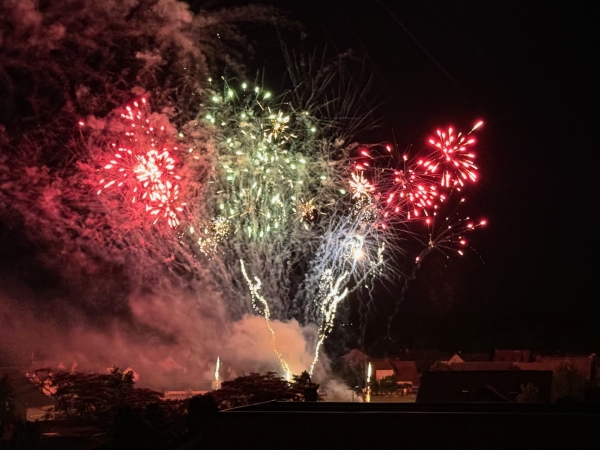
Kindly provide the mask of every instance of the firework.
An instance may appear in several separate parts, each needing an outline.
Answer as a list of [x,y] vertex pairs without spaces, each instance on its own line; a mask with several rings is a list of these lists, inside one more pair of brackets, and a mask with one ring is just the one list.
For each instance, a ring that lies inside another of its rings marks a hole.
[[[462,208],[467,199],[461,196],[460,199],[455,201],[451,197],[448,203],[450,211],[446,212],[435,213],[432,217],[426,219],[425,223],[427,227],[427,240],[420,240],[427,245],[423,250],[416,258],[416,262],[420,262],[429,252],[433,250],[454,252],[463,257],[464,251],[468,244],[466,235],[474,230],[487,224],[487,219],[472,220],[470,216],[463,214]],[[457,203],[451,209],[450,207],[453,203]]]
[[[314,312],[313,319],[319,326],[318,338],[312,363],[309,370],[311,375],[319,358],[319,353],[322,345],[333,329],[337,310],[340,304],[349,294],[362,288],[368,280],[386,275],[384,271],[385,265],[384,253],[387,247],[393,247],[392,233],[388,230],[373,226],[375,219],[371,211],[372,204],[368,203],[361,209],[352,208],[349,213],[332,216],[322,237],[321,243],[313,261],[314,278],[309,276],[307,282],[308,288],[305,293],[311,300]],[[312,284],[311,290],[311,280],[319,280]],[[390,269],[388,275],[394,272]]]
[[220,366],[220,359],[221,358],[217,357],[215,369],[215,375],[214,373],[215,379],[215,381],[219,381],[220,380],[219,376]]
[[269,238],[276,239],[293,227],[299,217],[304,229],[308,229],[320,206],[316,202],[322,198],[313,194],[321,192],[331,179],[331,168],[323,164],[324,154],[316,143],[316,129],[309,115],[303,111],[296,111],[272,98],[271,94],[259,88],[250,89],[246,86],[238,93],[228,86],[223,94],[215,93],[211,96],[204,119],[212,126],[216,145],[214,165],[216,170],[210,186],[211,209],[215,216],[222,216],[231,221],[234,234],[244,233],[247,238],[257,240]]
[[124,138],[110,143],[107,150],[98,155],[98,194],[122,197],[125,203],[138,204],[154,225],[161,219],[166,221],[171,228],[176,228],[180,223],[180,217],[187,203],[181,200],[182,195],[180,186],[181,176],[176,172],[179,162],[177,158],[177,148],[164,125],[153,125],[147,100],[142,98],[125,107],[125,112],[120,114],[120,118],[125,125]]
[[[197,241],[199,249],[215,262],[209,267],[224,284],[231,287],[231,296],[237,298],[241,293],[235,286],[248,286],[253,310],[263,316],[271,337],[271,344],[285,375],[289,377],[289,368],[279,350],[271,321],[273,317],[287,318],[286,311],[293,309],[296,318],[304,323],[316,323],[318,331],[310,373],[314,371],[323,343],[332,332],[338,307],[351,294],[369,287],[375,279],[395,275],[394,268],[386,264],[388,254],[398,253],[398,236],[419,238],[421,230],[427,230],[428,243],[421,258],[432,248],[444,251],[455,247],[459,253],[466,243],[464,232],[478,225],[455,215],[444,222],[441,218],[454,189],[458,190],[477,178],[471,134],[481,123],[464,135],[451,130],[439,132],[437,141],[432,139],[435,151],[424,156],[399,154],[389,145],[378,155],[381,146],[348,147],[333,161],[330,155],[336,146],[319,133],[319,120],[310,112],[273,97],[266,91],[244,85],[237,91],[226,85],[223,93],[211,92],[203,118],[212,129],[214,144],[213,165],[215,169],[207,187],[207,213],[210,218]],[[306,266],[308,261],[308,268],[300,281],[291,282],[290,274],[298,263]],[[348,157],[358,147],[358,158]],[[291,293],[290,286],[300,286]],[[294,307],[287,309],[285,301]]]
[[287,363],[277,348],[276,338],[275,333],[271,325],[271,315],[268,303],[264,297],[259,293],[262,283],[258,277],[254,277],[255,283],[249,278],[243,260],[240,260],[241,269],[251,294],[252,304],[254,310],[260,313],[265,318],[265,322],[271,335],[271,342],[273,350],[280,362],[283,371],[287,380],[291,379],[291,372]]
[[477,168],[474,163],[475,154],[470,149],[476,142],[475,138],[470,136],[474,131],[483,125],[483,121],[478,121],[468,133],[464,134],[460,132],[454,135],[454,129],[451,127],[446,131],[437,130],[435,136],[428,139],[428,143],[436,148],[436,152],[432,157],[431,161],[427,161],[424,166],[428,172],[435,173],[439,167],[442,171],[441,178],[441,187],[462,187],[468,181],[475,182],[477,178]]
[[[231,224],[229,220],[221,216],[212,219],[207,226],[203,227],[203,233],[197,240],[198,247],[202,253],[210,257],[216,252],[220,243],[229,235],[231,228]],[[189,232],[192,236],[196,232],[194,227],[190,227]]]

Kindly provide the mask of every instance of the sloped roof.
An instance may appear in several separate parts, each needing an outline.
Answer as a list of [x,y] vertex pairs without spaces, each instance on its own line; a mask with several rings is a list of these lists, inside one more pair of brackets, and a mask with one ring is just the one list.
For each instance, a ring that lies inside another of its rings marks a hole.
[[12,367],[0,368],[0,377],[6,376],[10,385],[14,392],[15,400],[27,408],[40,408],[54,406],[55,402],[54,399],[43,394],[40,389],[27,378],[18,368]]
[[389,360],[385,359],[369,359],[369,365],[370,363],[373,371],[384,370],[394,370],[394,368],[391,364]]
[[448,364],[451,369],[455,371],[486,370],[509,370],[514,368],[514,364],[511,362],[465,362],[461,363],[452,363]]
[[530,361],[530,350],[495,350],[493,358],[493,362],[523,362],[525,363]]
[[464,362],[492,362],[492,355],[489,353],[474,353],[462,352],[458,352],[453,355],[459,356]]
[[517,395],[521,393],[521,386],[531,383],[538,389],[540,402],[550,402],[553,398],[552,371],[544,371],[502,370],[500,371],[435,371],[425,372],[422,376],[416,402],[461,402],[468,401],[470,396],[482,387],[493,388],[497,393],[511,401],[515,401]]
[[413,385],[419,385],[419,378],[416,363],[412,361],[389,360],[389,362],[393,367],[396,378],[399,381],[409,381],[413,383]]
[[352,364],[352,365],[360,363],[365,361],[368,359],[367,355],[358,349],[353,349],[348,352],[348,353],[341,357],[348,364]]
[[370,359],[369,362],[374,372],[384,370],[392,370],[397,381],[410,381],[415,385],[419,385],[419,377],[415,361],[403,361],[395,359]]

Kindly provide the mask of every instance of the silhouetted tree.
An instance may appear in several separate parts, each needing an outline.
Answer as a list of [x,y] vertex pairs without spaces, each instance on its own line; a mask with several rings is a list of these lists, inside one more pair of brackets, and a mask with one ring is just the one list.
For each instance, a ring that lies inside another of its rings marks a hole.
[[203,432],[208,426],[215,416],[219,409],[211,392],[204,395],[194,396],[189,400],[187,421],[188,427],[188,432],[193,435]]
[[251,373],[248,375],[239,377],[230,381],[223,382],[221,389],[215,390],[211,394],[220,409],[225,409],[273,400],[296,401],[302,401],[302,391],[273,372],[268,372],[263,375],[256,373]]
[[318,389],[320,385],[312,382],[310,374],[306,371],[304,371],[299,375],[293,375],[293,382],[294,380],[293,386],[302,392],[303,392],[305,402],[306,401],[317,401],[321,399],[318,393]]
[[516,398],[517,403],[537,403],[539,400],[539,390],[531,383],[526,384],[528,385],[521,384],[521,392]]
[[570,398],[575,399],[578,401],[583,401],[584,391],[586,380],[584,376],[579,372],[574,364],[570,363],[561,364],[556,371],[554,377],[555,386],[556,388],[557,400],[564,398]]

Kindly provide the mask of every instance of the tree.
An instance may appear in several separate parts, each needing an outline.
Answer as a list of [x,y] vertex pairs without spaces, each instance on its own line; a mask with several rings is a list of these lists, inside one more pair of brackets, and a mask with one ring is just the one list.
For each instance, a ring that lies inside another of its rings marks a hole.
[[189,401],[188,408],[188,414],[187,418],[188,432],[193,435],[198,434],[205,430],[215,416],[219,409],[214,397],[212,394],[193,396]]
[[144,411],[149,405],[160,401],[160,393],[147,389],[135,388],[131,372],[124,373],[116,366],[109,374],[87,374],[79,372],[61,372],[51,375],[51,385],[57,389],[54,396],[57,401],[57,410],[64,413],[68,417],[98,421],[104,427],[111,429],[116,416],[119,410],[126,407],[138,412]]
[[357,394],[361,394],[366,382],[365,376],[366,372],[365,363],[363,362],[351,363],[347,362],[342,358],[332,361],[331,368],[334,374],[342,380]]
[[4,429],[11,420],[13,416],[14,404],[14,393],[9,383],[6,375],[0,378],[0,439],[2,438]]
[[517,403],[535,403],[539,402],[539,390],[531,383],[526,384],[528,385],[521,384],[521,392],[516,398]]
[[391,375],[383,378],[379,380],[380,390],[382,394],[394,394],[398,392],[399,388],[398,384],[396,380],[395,376]]
[[221,410],[274,400],[283,401],[302,401],[302,391],[297,387],[277,375],[273,372],[268,372],[263,375],[256,373],[251,373],[248,375],[239,377],[233,380],[223,382],[221,388],[208,394],[213,397],[216,403]]
[[583,401],[586,379],[577,369],[573,363],[564,363],[559,366],[555,372],[554,379],[556,389],[557,399],[566,398],[575,399],[579,401]]
[[35,424],[22,421],[14,415],[14,392],[8,381],[6,374],[0,380],[0,450],[33,450],[38,448],[40,436],[36,428]]
[[312,382],[310,374],[306,371],[304,371],[299,375],[294,375],[293,378],[294,383],[293,384],[294,387],[303,392],[305,401],[315,401],[322,400],[318,393],[318,389],[320,385]]

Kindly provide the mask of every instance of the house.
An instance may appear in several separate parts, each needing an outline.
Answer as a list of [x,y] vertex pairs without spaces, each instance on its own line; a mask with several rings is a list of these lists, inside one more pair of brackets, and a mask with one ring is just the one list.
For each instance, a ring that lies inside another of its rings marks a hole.
[[414,361],[403,361],[395,359],[371,359],[369,362],[372,368],[373,378],[379,381],[385,377],[394,376],[396,380],[399,384],[409,384],[413,386],[419,386],[419,378],[416,365]]
[[496,349],[494,352],[493,359],[494,362],[513,362],[526,363],[530,361],[530,350],[500,350]]
[[426,372],[422,375],[420,388],[416,399],[417,403],[432,403],[488,402],[515,402],[518,395],[522,393],[521,387],[532,383],[538,390],[538,401],[542,403],[552,402],[555,398],[552,371],[495,370],[451,371],[434,371]]
[[450,363],[475,362],[490,362],[492,359],[490,354],[486,353],[476,353],[458,352],[445,362]]
[[394,368],[387,359],[380,360],[370,359],[369,362],[372,372],[372,379],[379,381],[384,378],[394,375]]
[[210,391],[206,390],[197,390],[187,389],[189,390],[169,391],[165,391],[162,396],[163,400],[169,400],[171,401],[188,399],[198,395],[203,395]]
[[46,395],[34,384],[16,367],[5,367],[0,369],[0,378],[6,377],[8,382],[14,393],[14,398],[15,414],[24,421],[34,421],[52,419],[55,403],[54,399]]
[[348,366],[354,366],[362,364],[365,364],[368,359],[367,355],[361,351],[357,349],[353,349],[343,356],[342,355],[342,359]]
[[[139,381],[139,375],[135,370],[130,367],[128,367],[122,371],[123,375],[130,373],[131,373],[133,382],[136,383]],[[110,367],[106,368],[106,373],[112,373],[115,369],[115,367]]]
[[415,387],[418,387],[420,383],[419,375],[417,369],[415,361],[402,361],[393,359],[389,361],[393,368],[395,377],[399,384],[409,384]]
[[517,370],[512,362],[457,362],[446,364],[450,369],[454,371],[485,371],[512,370],[510,369]]

